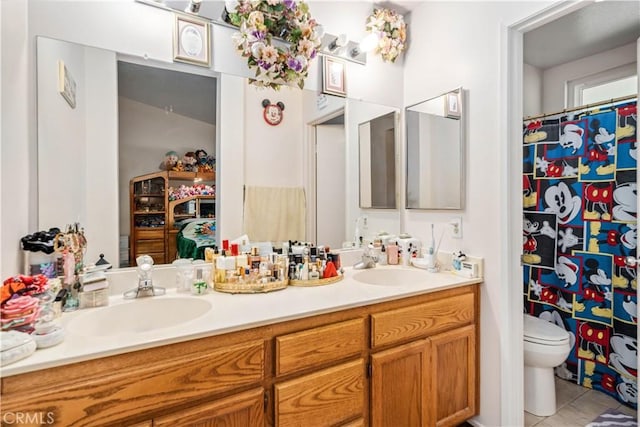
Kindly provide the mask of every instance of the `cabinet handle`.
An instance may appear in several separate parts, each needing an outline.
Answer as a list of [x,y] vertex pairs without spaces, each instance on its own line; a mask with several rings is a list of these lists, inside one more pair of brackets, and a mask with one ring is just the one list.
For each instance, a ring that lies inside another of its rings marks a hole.
[[264,398],[263,396],[264,402],[264,412],[267,412],[268,402],[268,393],[266,390],[264,393]]

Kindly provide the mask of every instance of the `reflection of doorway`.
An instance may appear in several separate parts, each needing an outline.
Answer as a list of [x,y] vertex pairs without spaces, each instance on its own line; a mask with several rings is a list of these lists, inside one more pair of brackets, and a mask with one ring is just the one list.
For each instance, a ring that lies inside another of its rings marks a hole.
[[[180,161],[186,153],[204,150],[208,156],[216,157],[216,78],[208,74],[193,74],[191,68],[182,65],[160,64],[150,67],[148,61],[143,65],[134,60],[118,60],[118,107],[119,147],[118,152],[119,208],[120,266],[127,266],[131,264],[128,259],[128,245],[130,234],[129,179],[163,170],[166,152],[174,151]],[[183,184],[189,186],[195,183],[169,181],[169,185],[176,188]],[[165,213],[165,226],[168,217]]]
[[315,190],[316,243],[323,245],[327,245],[333,248],[340,248],[346,237],[345,207],[346,201],[346,148],[344,118],[344,113],[342,112],[337,115],[314,125],[315,153],[315,161],[312,166],[315,170]]

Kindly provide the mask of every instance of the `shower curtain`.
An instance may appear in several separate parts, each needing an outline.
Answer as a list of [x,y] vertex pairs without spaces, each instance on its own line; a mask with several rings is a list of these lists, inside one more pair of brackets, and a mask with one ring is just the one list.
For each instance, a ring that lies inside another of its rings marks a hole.
[[626,262],[628,257],[637,257],[637,198],[636,194],[637,144],[637,100],[526,121],[523,127],[523,271],[524,311],[557,324],[570,332],[572,349],[567,361],[556,369],[556,375],[586,387],[602,391],[630,407],[637,408],[637,285],[636,268]]

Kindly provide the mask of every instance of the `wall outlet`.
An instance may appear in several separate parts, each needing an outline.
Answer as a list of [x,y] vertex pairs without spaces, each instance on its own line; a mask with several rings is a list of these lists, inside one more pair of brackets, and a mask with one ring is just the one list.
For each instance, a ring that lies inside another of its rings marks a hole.
[[462,218],[460,217],[455,217],[450,220],[449,223],[452,227],[452,238],[459,239],[463,238],[462,237]]

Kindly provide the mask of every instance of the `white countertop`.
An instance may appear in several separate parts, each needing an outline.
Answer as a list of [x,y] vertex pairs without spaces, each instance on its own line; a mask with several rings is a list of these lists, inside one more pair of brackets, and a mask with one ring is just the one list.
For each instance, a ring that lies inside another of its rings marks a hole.
[[78,316],[88,316],[115,305],[128,304],[134,311],[136,302],[149,298],[125,300],[119,295],[110,297],[110,306],[79,310],[71,313],[63,313],[60,320],[66,334],[64,341],[56,346],[38,350],[31,356],[0,369],[0,376],[4,377],[123,353],[227,333],[280,322],[362,306],[482,282],[481,278],[469,279],[448,272],[432,273],[412,267],[378,266],[375,270],[413,270],[424,274],[424,279],[409,285],[388,284],[376,285],[364,283],[354,278],[359,272],[372,270],[360,270],[346,269],[343,280],[334,284],[316,287],[300,287],[290,286],[283,290],[254,294],[229,294],[211,291],[207,294],[200,296],[178,293],[173,289],[168,289],[166,295],[150,298],[190,298],[206,300],[211,303],[212,308],[195,319],[173,326],[142,332],[134,332],[98,337],[84,335],[67,326]]

